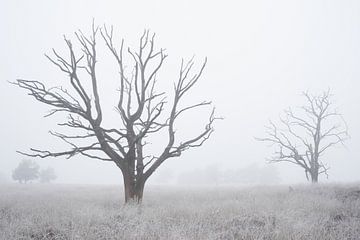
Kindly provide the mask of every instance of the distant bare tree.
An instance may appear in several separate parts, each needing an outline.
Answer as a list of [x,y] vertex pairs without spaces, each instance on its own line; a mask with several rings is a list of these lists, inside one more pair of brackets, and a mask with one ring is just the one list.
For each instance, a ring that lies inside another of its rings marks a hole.
[[22,160],[19,164],[13,171],[12,176],[13,180],[18,181],[20,182],[18,183],[26,183],[29,181],[38,179],[39,175],[39,165],[35,162],[31,160]]
[[[114,162],[121,171],[123,176],[125,193],[125,202],[133,200],[139,203],[142,199],[145,182],[162,163],[168,159],[180,156],[183,151],[200,146],[207,140],[213,131],[213,123],[216,119],[213,110],[204,129],[192,138],[182,141],[176,140],[175,127],[175,121],[186,111],[211,104],[211,102],[205,101],[180,108],[179,103],[200,78],[206,65],[206,59],[197,72],[193,74],[194,62],[192,58],[189,62],[182,61],[179,74],[174,85],[174,97],[171,104],[168,115],[164,109],[167,104],[165,92],[157,92],[157,76],[167,56],[164,49],[155,50],[155,34],[150,35],[149,31],[145,31],[140,39],[138,49],[134,51],[128,47],[124,52],[124,40],[120,41],[120,47],[115,46],[113,35],[113,28],[109,29],[105,26],[100,28],[93,25],[91,35],[87,36],[80,31],[75,33],[77,41],[81,45],[82,55],[77,55],[70,40],[65,37],[65,42],[69,52],[69,57],[65,58],[53,50],[54,58],[45,55],[51,62],[67,75],[71,86],[70,90],[60,87],[46,88],[43,83],[35,80],[18,79],[15,84],[21,88],[28,90],[31,97],[54,108],[47,116],[60,112],[68,113],[68,121],[59,125],[75,130],[83,130],[85,134],[71,135],[55,132],[50,133],[71,145],[71,150],[56,152],[31,148],[32,153],[21,153],[30,156],[43,158],[65,156],[70,158],[78,154],[95,159]],[[116,108],[120,117],[118,125],[107,129],[103,123],[103,107],[100,103],[100,97],[98,87],[100,83],[97,72],[97,42],[99,34],[116,62],[119,73],[119,93]],[[159,155],[145,154],[144,149],[147,136],[162,131],[168,136],[167,142],[162,151]],[[73,141],[77,139],[88,140],[90,144],[83,146]],[[128,56],[126,64],[124,55]],[[84,74],[89,76],[85,79]],[[91,86],[87,87],[88,82]]]
[[49,167],[45,169],[42,169],[39,174],[39,179],[41,183],[49,183],[57,178],[56,174],[54,169],[50,167]]
[[346,124],[341,115],[333,108],[333,104],[330,100],[332,96],[328,90],[320,95],[312,95],[306,92],[302,94],[306,100],[306,105],[300,107],[296,113],[292,109],[284,110],[284,117],[280,117],[280,123],[277,125],[270,121],[270,125],[266,127],[267,138],[257,138],[258,140],[272,143],[277,149],[269,162],[289,162],[297,165],[305,170],[306,178],[314,183],[318,183],[318,176],[323,173],[327,175],[328,168],[321,159],[325,152],[330,148],[338,144],[342,144],[348,138],[348,134]]

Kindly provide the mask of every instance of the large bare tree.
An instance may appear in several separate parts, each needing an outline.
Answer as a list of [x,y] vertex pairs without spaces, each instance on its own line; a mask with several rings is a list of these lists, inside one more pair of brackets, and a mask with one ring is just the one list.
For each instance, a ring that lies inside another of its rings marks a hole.
[[284,115],[280,117],[280,121],[278,125],[270,121],[269,125],[266,129],[267,136],[263,138],[257,138],[258,140],[268,142],[275,146],[276,150],[273,156],[269,161],[272,162],[286,162],[294,164],[304,169],[306,178],[314,183],[318,183],[318,176],[321,174],[328,176],[327,172],[329,168],[322,160],[325,153],[329,148],[339,144],[343,144],[348,137],[347,127],[345,122],[341,115],[332,105],[330,91],[326,91],[319,95],[313,95],[306,92],[302,94],[306,100],[306,104],[295,111],[290,108],[284,111]]
[[[48,88],[41,82],[34,80],[19,79],[14,83],[21,88],[28,90],[29,94],[37,100],[52,107],[51,111],[47,116],[60,112],[68,113],[68,121],[58,124],[71,130],[72,134],[49,132],[72,146],[70,150],[57,152],[31,148],[31,152],[19,152],[28,156],[45,158],[64,156],[70,158],[78,154],[91,158],[114,162],[122,172],[125,192],[125,202],[133,201],[141,202],[145,183],[158,167],[166,160],[174,157],[178,157],[186,150],[201,146],[209,137],[213,131],[213,123],[216,119],[213,108],[205,128],[192,138],[182,141],[176,140],[175,123],[181,114],[189,110],[212,104],[206,101],[186,106],[180,107],[179,103],[200,78],[206,65],[206,58],[198,71],[194,71],[194,59],[186,62],[182,60],[180,70],[174,85],[174,92],[173,99],[169,101],[169,108],[165,111],[167,104],[165,92],[157,92],[157,75],[167,56],[164,50],[155,48],[155,35],[145,31],[140,39],[138,48],[134,51],[130,48],[124,49],[124,40],[120,41],[117,47],[113,36],[113,28],[97,27],[93,24],[91,33],[88,37],[80,31],[75,33],[77,43],[81,46],[81,54],[77,55],[72,42],[64,36],[69,56],[65,58],[53,49],[54,57],[46,56],[61,71],[67,75],[71,88],[66,90],[65,86]],[[103,123],[103,108],[98,87],[101,83],[97,73],[97,42],[100,38],[116,63],[119,73],[119,93],[117,99],[116,109],[120,117],[117,125],[107,129]],[[144,148],[148,136],[162,131],[168,137],[163,150],[159,154],[145,153]],[[79,140],[88,143],[84,146],[79,144]],[[82,130],[83,133],[74,134],[76,130]],[[85,85],[90,82],[89,87]]]

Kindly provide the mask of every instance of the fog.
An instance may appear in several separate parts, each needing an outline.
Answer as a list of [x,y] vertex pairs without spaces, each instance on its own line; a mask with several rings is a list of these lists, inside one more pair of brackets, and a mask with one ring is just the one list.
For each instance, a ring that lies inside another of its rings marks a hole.
[[[254,139],[265,135],[264,125],[271,119],[276,120],[284,108],[300,106],[303,102],[302,91],[318,93],[331,88],[335,105],[346,121],[351,139],[345,142],[346,147],[337,146],[328,151],[323,159],[330,166],[329,177],[321,176],[320,182],[352,182],[360,180],[360,163],[358,158],[360,139],[360,96],[359,92],[360,86],[360,1],[297,1],[293,0],[273,1],[122,1],[29,1],[5,0],[0,3],[1,54],[0,63],[1,111],[0,166],[1,178],[10,180],[12,171],[25,156],[17,154],[17,150],[26,151],[31,147],[51,150],[66,149],[66,145],[48,134],[48,130],[57,129],[56,124],[65,120],[65,115],[60,114],[47,118],[42,117],[50,111],[48,107],[35,101],[24,91],[8,83],[20,78],[41,80],[48,86],[59,86],[67,80],[45,57],[43,53],[51,53],[52,47],[66,54],[66,46],[63,40],[63,35],[75,40],[74,32],[81,28],[85,34],[89,33],[92,20],[101,25],[113,25],[118,42],[124,37],[126,45],[137,46],[139,38],[146,28],[156,33],[157,48],[165,48],[169,56],[158,78],[164,90],[171,92],[173,82],[177,79],[181,58],[191,58],[194,54],[198,68],[206,56],[208,61],[204,74],[195,88],[186,97],[185,104],[206,100],[211,100],[216,108],[216,114],[225,119],[215,123],[215,132],[203,147],[187,151],[181,157],[167,160],[157,171],[150,181],[154,184],[181,183],[191,184],[189,177],[195,171],[212,173],[216,170],[225,175],[234,172],[258,171],[269,167],[266,161],[275,149]],[[70,159],[61,158],[35,159],[41,167],[53,166],[58,176],[57,183],[118,184],[122,182],[121,172],[114,164],[78,156]],[[99,81],[101,100],[109,116],[114,116],[114,105],[118,87],[116,69],[111,67],[113,62],[103,43],[99,41],[100,50],[99,63],[101,71]],[[271,165],[277,182],[286,184],[306,182],[303,169],[286,163]],[[190,112],[182,119],[177,131],[183,136],[189,136],[200,131],[207,118],[208,109],[203,112]],[[108,118],[107,124],[117,124],[118,119]],[[162,145],[161,138],[157,138],[153,144]]]

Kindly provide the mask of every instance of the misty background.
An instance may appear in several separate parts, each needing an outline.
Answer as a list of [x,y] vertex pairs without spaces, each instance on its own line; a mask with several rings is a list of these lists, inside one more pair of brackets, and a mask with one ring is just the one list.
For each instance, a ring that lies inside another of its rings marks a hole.
[[[190,58],[195,54],[198,67],[204,58],[208,56],[208,63],[198,85],[187,96],[184,104],[207,100],[212,100],[218,115],[225,119],[215,123],[215,132],[203,147],[188,151],[179,158],[168,159],[148,182],[153,184],[172,183],[193,184],[194,171],[201,170],[197,179],[206,179],[217,171],[220,178],[252,172],[273,172],[277,183],[305,183],[304,171],[296,166],[284,163],[273,165],[267,164],[265,159],[271,156],[274,149],[253,138],[265,136],[264,127],[270,119],[276,120],[284,108],[300,106],[304,101],[300,92],[308,90],[312,93],[320,93],[324,90],[331,89],[335,105],[346,121],[351,139],[346,142],[346,148],[340,146],[330,149],[322,159],[330,166],[329,177],[321,176],[319,182],[352,182],[360,180],[359,146],[360,142],[360,93],[360,1],[294,1],[168,1],[164,0],[148,1],[54,1],[38,0],[28,1],[0,1],[0,51],[2,55],[0,59],[0,107],[1,111],[0,126],[0,179],[11,179],[11,173],[21,160],[27,158],[16,153],[16,149],[25,151],[31,147],[52,150],[64,150],[68,146],[47,133],[57,128],[56,123],[65,121],[66,115],[59,114],[49,118],[42,118],[50,109],[27,96],[26,92],[8,83],[18,78],[37,79],[49,86],[60,86],[68,79],[44,57],[44,53],[50,54],[52,47],[66,55],[66,49],[62,35],[74,40],[74,31],[81,29],[85,34],[89,33],[93,17],[97,25],[113,25],[115,36],[119,42],[123,37],[127,46],[136,47],[144,29],[149,29],[157,34],[156,46],[167,50],[169,56],[158,77],[162,89],[172,93],[172,82],[176,80],[182,58]],[[68,160],[64,158],[36,159],[41,167],[53,166],[58,176],[57,183],[122,184],[122,172],[113,164],[79,156]],[[109,116],[113,116],[118,84],[117,79],[118,75],[110,55],[99,37],[99,74],[100,98]],[[184,136],[200,131],[207,119],[203,112],[192,112],[183,118],[177,130]],[[117,119],[107,118],[107,124],[117,124]],[[152,143],[161,145],[161,140]]]

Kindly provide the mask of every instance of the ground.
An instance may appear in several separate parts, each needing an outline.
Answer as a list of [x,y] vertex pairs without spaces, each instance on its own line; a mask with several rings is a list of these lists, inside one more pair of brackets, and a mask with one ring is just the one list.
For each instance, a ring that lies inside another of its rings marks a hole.
[[182,187],[148,187],[145,192],[143,206],[124,206],[121,186],[62,185],[20,184],[0,185],[0,239],[8,240],[15,239],[84,239],[88,240],[113,239],[167,239],[277,239],[317,239],[335,240],[348,239],[360,239],[360,184],[344,185],[293,186],[289,186],[217,187],[198,188]]

